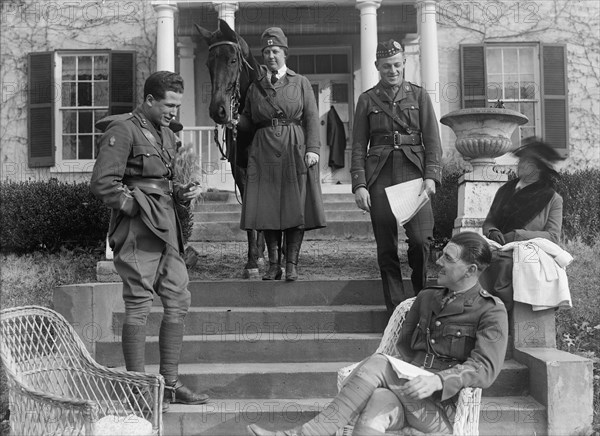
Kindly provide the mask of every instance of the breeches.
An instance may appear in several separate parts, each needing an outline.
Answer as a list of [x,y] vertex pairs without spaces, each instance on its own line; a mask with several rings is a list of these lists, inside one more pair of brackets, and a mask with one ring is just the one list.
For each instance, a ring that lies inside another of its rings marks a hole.
[[[404,291],[398,253],[398,225],[395,217],[392,212],[385,192],[385,188],[394,184],[392,159],[388,159],[377,179],[371,186],[369,190],[371,201],[371,219],[377,246],[378,262],[381,274],[386,305],[390,314],[399,303],[412,296],[412,295]],[[412,270],[411,279],[414,293],[417,294],[425,285],[427,278],[427,263],[429,256],[430,246],[433,239],[433,232],[434,220],[430,201],[404,226],[408,240],[408,263]]]
[[123,298],[125,303],[126,315],[125,323],[133,325],[145,325],[153,302],[154,292],[160,297],[164,309],[163,322],[174,323],[182,323],[191,303],[191,296],[188,288],[188,275],[185,263],[178,251],[151,232],[140,219],[131,219],[130,224],[130,229],[122,247],[115,255],[114,261],[115,267],[123,282]]
[[420,400],[412,399],[400,393],[399,387],[408,381],[399,378],[385,357],[376,354],[365,360],[357,370],[367,374],[371,377],[376,378],[379,386],[371,396],[367,404],[358,417],[353,433],[354,436],[385,434],[387,430],[399,430],[407,425],[426,433],[452,433],[452,423],[455,413],[455,407],[452,401],[439,402],[431,397]]

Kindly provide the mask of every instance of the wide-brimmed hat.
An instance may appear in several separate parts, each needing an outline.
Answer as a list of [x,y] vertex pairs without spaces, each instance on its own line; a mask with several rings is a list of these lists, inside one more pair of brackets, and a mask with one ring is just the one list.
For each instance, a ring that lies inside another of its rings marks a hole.
[[287,48],[288,44],[287,38],[281,28],[277,27],[271,27],[266,29],[263,33],[261,37],[262,45],[262,49],[272,46],[277,46]]
[[389,39],[388,41],[380,42],[378,43],[376,51],[376,59],[387,58],[396,55],[397,53],[404,52],[402,45],[393,39]]
[[537,137],[531,137],[523,139],[522,146],[512,152],[512,154],[519,158],[529,157],[540,163],[551,172],[556,173],[554,166],[554,163],[566,159],[551,146]]

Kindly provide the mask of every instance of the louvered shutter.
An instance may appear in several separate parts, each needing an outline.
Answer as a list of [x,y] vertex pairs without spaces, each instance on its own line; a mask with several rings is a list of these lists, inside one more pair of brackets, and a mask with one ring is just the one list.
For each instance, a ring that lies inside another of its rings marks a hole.
[[54,126],[54,102],[60,95],[54,85],[54,53],[50,52],[43,53],[29,53],[28,58],[28,154],[28,167],[49,167],[55,165]]
[[112,51],[110,54],[110,75],[109,79],[110,97],[110,101],[109,112],[111,115],[131,112],[134,108],[136,104],[136,78],[135,52],[125,51]]
[[568,136],[567,74],[566,46],[561,44],[541,44],[543,106],[543,130],[544,140],[558,150],[561,154],[566,155],[569,141]]
[[462,97],[462,108],[487,107],[486,88],[485,50],[484,45],[479,44],[477,45],[460,45],[460,52],[461,77]]

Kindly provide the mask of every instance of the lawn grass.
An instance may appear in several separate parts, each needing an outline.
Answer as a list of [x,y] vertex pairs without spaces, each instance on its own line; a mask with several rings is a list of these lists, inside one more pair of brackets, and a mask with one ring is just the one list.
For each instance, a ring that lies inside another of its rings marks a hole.
[[[573,303],[573,309],[562,309],[557,312],[557,340],[559,348],[594,360],[594,428],[600,431],[600,296],[597,291],[600,280],[600,238],[592,247],[579,241],[571,241],[564,244],[564,248],[574,256],[575,260],[567,269]],[[52,307],[52,291],[58,285],[92,282],[96,281],[95,274],[96,262],[103,259],[103,250],[65,250],[57,254],[39,253],[20,256],[2,254],[0,258],[2,268],[0,276],[0,303],[3,308],[33,304]],[[345,241],[305,241],[301,252],[299,265],[300,279],[320,279],[379,278],[374,242],[356,243]],[[218,280],[240,278],[245,259],[245,245],[240,243],[194,243],[199,255],[199,261],[190,271],[190,279]],[[8,404],[3,371],[0,377],[0,421],[7,417]],[[410,276],[405,261],[402,268],[404,277]],[[435,276],[437,268],[431,266],[430,274]],[[0,434],[4,434],[6,425],[0,427]]]

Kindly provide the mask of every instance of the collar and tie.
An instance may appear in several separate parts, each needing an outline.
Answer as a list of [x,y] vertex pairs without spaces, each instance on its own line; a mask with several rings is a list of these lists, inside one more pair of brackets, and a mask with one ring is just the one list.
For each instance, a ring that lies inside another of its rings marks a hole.
[[278,71],[276,70],[272,70],[271,73],[271,78],[270,80],[272,85],[274,85],[278,80],[278,76],[277,78]]
[[457,297],[457,293],[455,292],[448,292],[447,295],[444,296],[441,301],[441,309],[442,309]]

